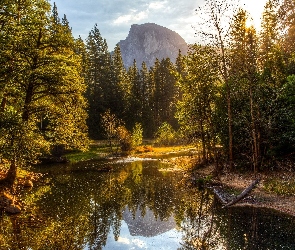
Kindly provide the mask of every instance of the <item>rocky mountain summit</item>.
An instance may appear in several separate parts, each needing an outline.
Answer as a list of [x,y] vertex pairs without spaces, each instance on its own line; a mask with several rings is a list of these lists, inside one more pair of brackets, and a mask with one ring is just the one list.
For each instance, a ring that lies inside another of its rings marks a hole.
[[126,68],[130,67],[133,63],[135,58],[138,67],[141,67],[143,60],[147,65],[149,67],[153,66],[156,58],[161,59],[169,57],[174,64],[177,57],[180,49],[182,54],[187,54],[188,46],[184,39],[177,33],[169,29],[153,23],[146,23],[141,25],[133,24],[131,27],[128,35],[126,39],[119,42],[120,47],[124,64]]

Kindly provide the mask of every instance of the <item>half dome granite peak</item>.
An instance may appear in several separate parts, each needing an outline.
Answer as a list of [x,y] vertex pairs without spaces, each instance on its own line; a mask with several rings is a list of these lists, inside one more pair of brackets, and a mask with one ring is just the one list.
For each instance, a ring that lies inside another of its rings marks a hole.
[[157,57],[159,60],[169,57],[174,64],[180,50],[182,54],[186,54],[188,50],[188,46],[184,39],[177,33],[165,27],[158,25],[154,23],[139,24],[141,25],[135,24],[131,25],[129,33],[126,39],[119,42],[120,47],[125,67],[128,68],[132,65],[135,59],[138,67],[141,67],[143,61],[146,63],[147,67],[152,67]]

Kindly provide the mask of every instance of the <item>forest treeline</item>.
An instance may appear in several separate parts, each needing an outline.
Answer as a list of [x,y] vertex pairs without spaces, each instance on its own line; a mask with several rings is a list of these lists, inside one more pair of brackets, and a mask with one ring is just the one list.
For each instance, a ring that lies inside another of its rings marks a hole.
[[113,117],[128,132],[140,124],[144,137],[153,138],[160,129],[167,131],[179,140],[193,142],[201,146],[202,158],[205,162],[222,159],[229,163],[229,168],[244,165],[256,172],[263,167],[274,166],[275,163],[294,157],[295,139],[295,0],[270,0],[266,3],[262,17],[261,31],[256,31],[254,27],[248,24],[250,17],[247,12],[234,6],[234,1],[218,1],[206,0],[204,6],[196,11],[203,19],[195,33],[205,39],[199,44],[191,45],[187,55],[180,54],[174,64],[169,58],[157,60],[150,69],[143,63],[139,69],[136,62],[128,69],[124,68],[119,45],[110,53],[106,41],[102,37],[96,24],[84,41],[80,38],[74,38],[68,21],[65,15],[60,19],[56,5],[51,6],[46,0],[2,0],[0,6],[0,106],[0,160],[10,166],[6,179],[14,179],[17,166],[32,164],[42,155],[47,154],[55,145],[63,145],[68,148],[87,149],[89,139],[103,139],[106,134],[106,116]]

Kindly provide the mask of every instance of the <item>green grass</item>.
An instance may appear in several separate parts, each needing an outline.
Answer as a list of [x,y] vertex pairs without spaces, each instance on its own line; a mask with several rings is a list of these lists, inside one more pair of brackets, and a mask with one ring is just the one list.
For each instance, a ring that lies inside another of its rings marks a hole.
[[[103,159],[116,153],[121,153],[118,145],[113,146],[112,151],[106,141],[93,141],[90,146],[88,151],[84,152],[80,151],[71,151],[65,154],[65,156],[69,161],[74,163],[81,161],[92,160]],[[191,146],[180,146],[158,147],[149,146],[150,142],[149,141],[148,145],[137,147],[134,151],[130,152],[130,155],[142,157],[149,157],[153,156],[155,157],[159,157],[167,155],[176,155],[174,156],[185,154],[193,147]]]
[[295,195],[295,181],[293,180],[285,180],[273,178],[270,178],[266,180],[264,185],[266,190],[270,192],[273,192],[279,195]]
[[101,142],[95,142],[91,144],[88,151],[84,152],[80,151],[72,151],[64,155],[70,162],[75,162],[98,159],[103,159],[112,154],[115,152],[116,152],[116,147],[113,147],[113,151],[110,150],[110,147],[105,144],[104,144]]

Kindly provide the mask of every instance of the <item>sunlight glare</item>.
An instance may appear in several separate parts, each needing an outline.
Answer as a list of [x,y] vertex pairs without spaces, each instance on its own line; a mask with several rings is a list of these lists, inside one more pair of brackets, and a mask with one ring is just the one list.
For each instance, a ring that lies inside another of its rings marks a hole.
[[241,0],[240,3],[241,7],[247,11],[249,12],[250,16],[249,20],[247,22],[247,27],[253,26],[256,28],[254,29],[260,30],[261,24],[261,19],[266,0]]

